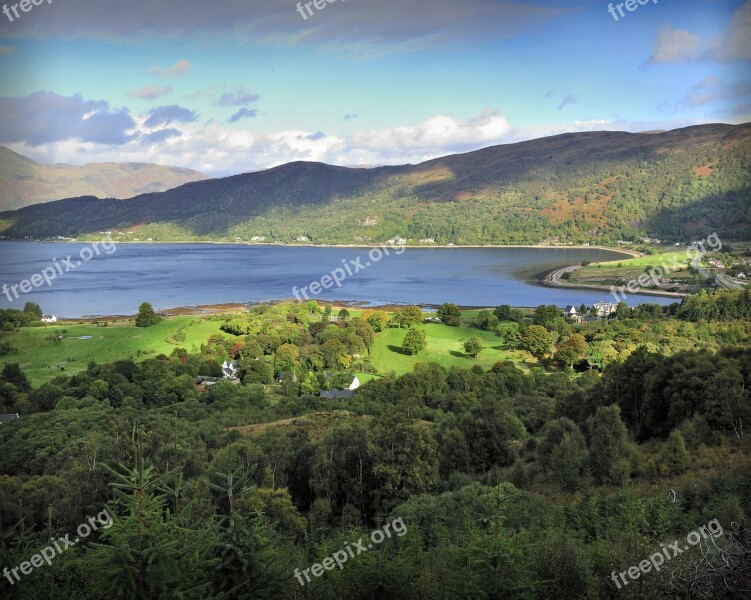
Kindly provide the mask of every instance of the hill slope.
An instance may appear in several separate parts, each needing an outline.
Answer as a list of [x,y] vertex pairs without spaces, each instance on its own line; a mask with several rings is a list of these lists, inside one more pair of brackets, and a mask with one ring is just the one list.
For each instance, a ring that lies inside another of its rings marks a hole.
[[9,210],[66,197],[89,195],[101,198],[129,198],[143,193],[164,191],[188,182],[204,180],[207,176],[193,170],[142,163],[102,163],[73,166],[61,164],[49,165],[40,164],[5,147],[0,146],[0,210]]
[[74,198],[0,214],[0,233],[9,237],[83,236],[105,230],[124,231],[121,239],[190,240],[246,240],[262,235],[267,241],[290,242],[303,235],[315,243],[342,243],[379,242],[398,235],[416,241],[432,238],[437,243],[469,244],[473,243],[612,242],[619,239],[637,239],[646,235],[678,240],[717,231],[722,238],[751,238],[751,123],[737,126],[716,124],[655,133],[595,132],[567,134],[444,157],[416,165],[359,170],[299,161],[268,170],[221,179],[192,183],[161,193],[143,195],[124,201]]

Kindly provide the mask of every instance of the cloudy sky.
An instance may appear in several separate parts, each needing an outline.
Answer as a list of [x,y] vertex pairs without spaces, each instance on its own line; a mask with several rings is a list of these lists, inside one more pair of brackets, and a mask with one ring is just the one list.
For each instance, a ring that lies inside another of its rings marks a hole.
[[708,122],[740,123],[751,120],[751,1],[708,0],[631,0],[614,19],[603,0],[316,0],[321,10],[310,4],[311,14],[294,0],[34,0],[25,13],[13,0],[0,17],[0,143],[41,162],[78,164],[113,161],[149,162],[193,168],[215,177],[264,168],[300,159],[344,165],[411,164],[437,156],[569,131],[599,129],[637,131],[663,129]]

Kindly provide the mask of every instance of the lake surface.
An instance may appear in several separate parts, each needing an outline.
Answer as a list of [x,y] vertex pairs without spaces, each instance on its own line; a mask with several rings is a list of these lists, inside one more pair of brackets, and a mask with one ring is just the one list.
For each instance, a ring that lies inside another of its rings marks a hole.
[[[531,274],[583,261],[615,260],[624,256],[614,252],[592,249],[487,248],[407,249],[397,256],[394,248],[379,260],[365,248],[329,248],[188,244],[120,244],[108,255],[104,249],[87,260],[89,244],[0,242],[0,284],[15,285],[50,267],[58,272],[50,287],[43,283],[17,298],[0,293],[0,308],[22,308],[26,300],[39,303],[44,312],[67,318],[91,316],[136,314],[139,303],[148,301],[158,310],[178,307],[226,303],[248,303],[293,298],[293,287],[300,289],[348,264],[350,272],[339,288],[324,289],[316,296],[307,291],[309,298],[343,301],[362,301],[372,304],[440,304],[444,302],[475,306],[554,304],[560,306],[613,300],[609,293],[544,287],[530,283]],[[670,304],[677,299],[633,294],[627,299],[631,305],[647,302]],[[63,262],[70,255],[70,263]]]

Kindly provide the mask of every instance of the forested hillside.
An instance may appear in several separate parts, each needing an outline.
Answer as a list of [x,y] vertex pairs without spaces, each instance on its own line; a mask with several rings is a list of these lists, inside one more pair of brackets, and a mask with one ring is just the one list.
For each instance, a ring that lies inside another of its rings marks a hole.
[[95,236],[110,230],[122,240],[207,240],[295,242],[298,238],[316,243],[375,243],[398,236],[419,244],[528,243],[606,243],[650,237],[679,241],[717,230],[724,239],[751,239],[751,124],[737,125],[704,125],[660,133],[593,132],[568,134],[445,157],[417,165],[368,169],[350,169],[314,163],[292,163],[266,171],[189,184],[166,192],[143,195],[126,201],[100,200],[90,197],[74,198],[0,214],[0,234],[9,237]]
[[[587,600],[626,598],[742,600],[751,592],[751,464],[749,456],[751,357],[749,350],[751,291],[712,293],[668,307],[619,305],[618,318],[578,325],[566,321],[554,307],[540,306],[531,315],[504,305],[477,315],[475,328],[496,332],[501,345],[518,347],[539,359],[535,366],[498,362],[493,367],[445,368],[430,362],[430,349],[416,351],[425,358],[404,376],[384,372],[345,399],[319,397],[318,390],[345,386],[352,369],[367,369],[374,340],[389,328],[408,332],[424,327],[457,327],[454,306],[443,306],[442,323],[423,324],[421,311],[409,306],[394,312],[373,311],[335,321],[315,303],[258,306],[223,323],[224,335],[213,335],[197,350],[96,364],[33,389],[18,363],[7,363],[0,374],[0,412],[21,414],[0,427],[0,565],[23,565],[51,539],[77,535],[89,517],[106,514],[112,521],[54,559],[15,580],[11,572],[0,580],[2,598],[101,599],[183,598],[198,599],[268,598],[433,600],[461,598]],[[666,553],[664,568],[619,580],[619,575],[679,542],[679,552]],[[239,380],[204,384],[229,359],[236,359]],[[708,525],[712,534],[682,549],[688,535]]]

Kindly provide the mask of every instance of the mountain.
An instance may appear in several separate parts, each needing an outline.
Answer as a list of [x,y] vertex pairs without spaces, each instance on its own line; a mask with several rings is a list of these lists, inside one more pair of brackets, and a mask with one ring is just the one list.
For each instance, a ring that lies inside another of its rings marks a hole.
[[615,132],[571,133],[439,158],[416,165],[355,169],[299,161],[263,171],[187,184],[164,192],[145,194],[126,200],[100,200],[90,197],[72,198],[0,214],[0,234],[10,238],[95,237],[102,231],[113,231],[122,240],[249,240],[259,235],[269,242],[293,242],[302,235],[315,243],[343,244],[380,242],[399,235],[417,243],[428,239],[440,244],[592,243],[612,243],[619,239],[633,240],[648,236],[675,241],[717,232],[721,239],[751,239],[751,124],[736,125],[710,124],[663,132],[639,133]]
[[87,195],[103,198],[123,199],[150,192],[160,192],[190,182],[204,180],[206,176],[193,170],[142,163],[103,163],[74,166],[61,164],[49,165],[40,164],[5,147],[0,146],[0,210],[9,210],[61,198]]

